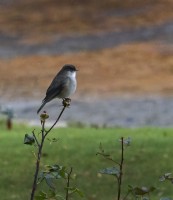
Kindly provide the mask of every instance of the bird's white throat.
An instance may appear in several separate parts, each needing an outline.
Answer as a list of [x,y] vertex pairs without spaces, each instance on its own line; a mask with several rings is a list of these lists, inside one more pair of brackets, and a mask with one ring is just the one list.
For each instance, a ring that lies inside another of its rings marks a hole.
[[67,76],[73,79],[76,78],[76,72],[74,71],[75,72],[68,71]]

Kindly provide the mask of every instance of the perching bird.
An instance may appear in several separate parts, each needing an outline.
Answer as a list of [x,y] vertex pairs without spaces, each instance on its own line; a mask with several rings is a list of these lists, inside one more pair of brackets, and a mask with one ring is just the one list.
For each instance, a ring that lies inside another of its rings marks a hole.
[[65,64],[55,77],[48,88],[46,93],[46,97],[43,99],[42,104],[38,110],[37,113],[38,114],[43,107],[44,107],[46,103],[50,102],[52,99],[56,98],[60,98],[62,99],[67,98],[75,92],[77,86],[76,75],[76,71],[79,71],[74,67],[76,66],[69,64]]

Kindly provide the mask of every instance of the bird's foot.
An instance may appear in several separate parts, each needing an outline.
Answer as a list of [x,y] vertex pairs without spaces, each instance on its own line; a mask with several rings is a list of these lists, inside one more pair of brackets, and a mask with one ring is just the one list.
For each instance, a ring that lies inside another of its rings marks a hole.
[[69,98],[63,98],[63,99],[62,103],[64,107],[70,107],[71,99]]

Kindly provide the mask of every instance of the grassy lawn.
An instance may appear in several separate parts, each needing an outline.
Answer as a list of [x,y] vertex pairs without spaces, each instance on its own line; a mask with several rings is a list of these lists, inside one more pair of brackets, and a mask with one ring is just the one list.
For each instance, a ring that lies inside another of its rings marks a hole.
[[[53,164],[57,163],[61,165],[69,166],[73,166],[73,171],[77,176],[75,183],[85,194],[85,199],[90,200],[94,199],[107,200],[111,200],[116,199],[116,186],[114,178],[112,176],[98,175],[99,168],[100,169],[113,166],[111,162],[107,162],[100,157],[96,155],[100,141],[107,152],[112,153],[117,160],[120,158],[120,145],[119,141],[120,136],[133,138],[131,146],[125,149],[125,159],[123,185],[123,193],[127,192],[128,185],[139,186],[154,186],[158,189],[151,194],[151,198],[155,200],[165,196],[169,197],[173,196],[172,184],[168,182],[160,183],[158,178],[164,173],[173,171],[173,163],[172,159],[173,149],[173,129],[149,128],[132,129],[116,128],[112,129],[76,128],[61,128],[52,130],[54,131],[48,137],[55,137],[59,139],[57,143],[50,144],[47,140],[43,150],[44,156],[42,160],[42,166],[46,164]],[[25,200],[29,199],[30,192],[33,179],[35,160],[32,151],[34,151],[34,147],[28,146],[23,144],[24,133],[30,133],[33,129],[33,128],[20,125],[15,125],[13,131],[7,131],[1,124],[0,137],[0,164],[1,168],[0,173],[0,189],[1,199],[6,200],[12,199],[17,200],[21,199]],[[61,181],[57,180],[60,186]],[[39,189],[43,189],[41,186]],[[74,199],[78,199],[76,196]]]

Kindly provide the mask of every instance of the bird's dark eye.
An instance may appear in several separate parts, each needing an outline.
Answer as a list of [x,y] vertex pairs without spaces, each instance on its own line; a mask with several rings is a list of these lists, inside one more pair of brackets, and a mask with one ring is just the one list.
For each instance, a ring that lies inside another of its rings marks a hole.
[[74,72],[72,71],[74,71],[76,70],[72,67],[71,66],[70,71]]

